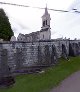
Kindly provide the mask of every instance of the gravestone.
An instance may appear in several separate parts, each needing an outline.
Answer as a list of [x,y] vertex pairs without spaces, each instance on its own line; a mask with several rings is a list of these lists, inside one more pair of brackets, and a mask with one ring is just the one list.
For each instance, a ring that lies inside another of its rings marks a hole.
[[68,56],[67,50],[65,45],[63,43],[62,45],[62,57],[66,59],[69,59]]
[[52,64],[56,64],[57,62],[57,58],[58,60],[57,55],[57,54],[55,46],[52,45],[52,49],[51,58],[51,62]]
[[51,63],[51,57],[49,47],[48,45],[43,46],[45,47],[41,46],[43,47],[39,46],[38,47],[38,65],[50,65]]
[[22,50],[21,48],[16,48],[16,53],[14,55],[16,67],[16,70],[21,70],[23,65],[23,58],[24,60]]
[[69,56],[78,56],[79,54],[79,45],[76,43],[70,43],[69,46]]
[[44,51],[45,55],[44,60],[45,58],[45,62],[43,62],[47,65],[50,65],[51,64],[51,60],[49,47],[48,45],[45,45],[45,50]]
[[78,56],[79,54],[79,44],[75,43],[75,55]]
[[38,47],[38,65],[43,65],[44,61],[44,56],[42,51],[43,47],[39,46]]
[[75,56],[74,49],[73,48],[73,44],[69,43],[69,56]]
[[14,36],[12,36],[10,40],[11,41],[16,41],[16,37]]

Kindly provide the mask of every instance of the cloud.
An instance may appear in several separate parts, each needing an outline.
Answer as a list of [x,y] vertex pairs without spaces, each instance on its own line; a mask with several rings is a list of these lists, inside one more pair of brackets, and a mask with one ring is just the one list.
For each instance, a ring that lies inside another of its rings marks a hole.
[[[43,16],[44,10],[37,9],[33,8],[26,8],[14,6],[2,5],[0,6],[3,7],[6,11],[7,15],[8,14],[11,24],[12,27],[15,33],[16,34],[18,35],[20,33],[26,34],[31,32],[38,31],[41,29],[41,25],[42,23],[41,18],[42,14]],[[79,28],[80,22],[80,14],[68,13],[63,13],[59,12],[49,11],[49,12],[51,16],[51,26],[52,38],[61,37],[63,36],[64,38],[66,35],[67,39],[68,37],[75,38],[75,37],[79,38],[80,31],[79,33],[80,27]],[[43,0],[18,0],[20,1],[16,0],[0,0],[3,1],[13,3],[22,4],[31,6],[40,7],[45,7],[46,5],[46,1],[47,3],[48,8],[57,9],[69,10],[68,9],[72,12],[72,8],[75,8],[75,5],[79,10],[79,7],[80,3],[79,5],[80,0],[75,0],[75,1],[73,5],[72,3],[74,0],[45,0],[47,1]],[[71,4],[71,8],[70,6]],[[74,34],[75,32],[75,36]]]

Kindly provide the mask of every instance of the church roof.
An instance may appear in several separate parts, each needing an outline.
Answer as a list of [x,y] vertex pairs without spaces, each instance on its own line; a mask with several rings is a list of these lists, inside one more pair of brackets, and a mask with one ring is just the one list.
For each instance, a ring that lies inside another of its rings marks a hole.
[[48,31],[49,28],[44,28],[46,29],[41,29],[40,32],[47,31]]
[[51,15],[48,13],[48,9],[46,4],[45,12],[42,17],[46,15]]
[[46,6],[45,11],[45,15],[47,15],[48,14],[47,5]]
[[47,5],[46,3],[45,14],[46,15],[50,14],[48,12]]

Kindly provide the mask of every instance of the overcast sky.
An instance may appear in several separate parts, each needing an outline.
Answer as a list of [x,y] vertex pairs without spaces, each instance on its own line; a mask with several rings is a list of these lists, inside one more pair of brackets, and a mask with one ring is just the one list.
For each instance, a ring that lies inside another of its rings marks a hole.
[[[78,13],[71,13],[75,11],[71,10],[74,8],[78,8],[76,9],[80,10],[79,8],[80,4],[79,5],[80,1],[80,0],[0,0],[0,2],[13,3],[26,5],[34,7],[38,7],[45,8],[47,2],[47,7],[53,9],[70,10],[70,13],[66,13],[53,11],[49,10],[48,12],[50,13],[51,19],[51,35],[53,39],[62,37],[65,38],[63,37],[74,39],[74,38],[78,38],[79,40],[80,36],[80,14]],[[6,12],[9,18],[11,25],[12,28],[15,34],[16,37],[19,33],[27,34],[32,32],[39,31],[41,29],[42,23],[41,17],[44,13],[44,9],[39,9],[28,7],[24,8],[26,7],[21,7],[8,5],[4,5],[0,4],[0,8],[1,6]]]

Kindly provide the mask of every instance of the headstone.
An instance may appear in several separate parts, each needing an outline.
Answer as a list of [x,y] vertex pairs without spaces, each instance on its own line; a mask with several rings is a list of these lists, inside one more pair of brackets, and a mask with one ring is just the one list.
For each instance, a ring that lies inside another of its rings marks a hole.
[[77,43],[75,43],[74,48],[75,52],[75,56],[78,56],[79,54],[79,44]]
[[38,46],[38,64],[40,65],[44,65],[45,61],[45,55],[44,48],[45,50],[44,46]]
[[41,51],[41,46],[38,46],[38,65],[42,65],[42,55],[43,55]]
[[12,36],[10,40],[11,41],[16,41],[16,37],[14,36]]
[[51,60],[49,47],[48,45],[45,45],[45,52],[44,50],[45,55],[44,60],[45,58],[45,64],[50,65],[51,64]]
[[73,43],[69,43],[69,56],[75,56],[75,55],[74,51],[73,46],[74,48]]
[[56,49],[54,45],[52,45],[52,49],[51,58],[51,62],[52,64],[56,64],[57,62],[57,54]]
[[62,57],[66,59],[68,59],[68,55],[66,47],[63,43],[62,46]]
[[16,53],[14,55],[15,57],[13,58],[15,58],[16,70],[20,70],[22,68],[23,64],[23,54],[21,49],[20,48],[16,48]]

